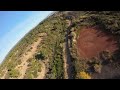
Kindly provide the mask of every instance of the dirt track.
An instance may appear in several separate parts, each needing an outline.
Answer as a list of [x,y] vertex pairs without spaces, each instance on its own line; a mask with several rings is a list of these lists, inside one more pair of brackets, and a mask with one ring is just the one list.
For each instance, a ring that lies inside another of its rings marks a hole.
[[65,79],[72,79],[73,78],[72,75],[72,64],[70,52],[69,46],[70,46],[68,42],[69,40],[68,36],[70,33],[71,25],[71,21],[68,21],[68,29],[66,30],[65,41],[63,48],[63,52],[64,56],[63,54],[64,66],[64,75]]
[[117,45],[116,43],[118,42],[116,42],[114,37],[111,35],[105,33],[100,30],[98,30],[94,28],[83,28],[80,32],[79,36],[77,40],[77,44],[78,50],[79,53],[82,58],[91,58],[98,55],[101,51],[106,50],[111,51],[109,52],[113,52],[117,49]]
[[26,52],[28,53],[22,57],[21,58],[23,62],[18,66],[21,66],[20,73],[21,71],[21,76],[18,78],[21,79],[24,77],[27,67],[28,64],[27,61],[30,57],[31,59],[35,53],[37,49],[37,47],[41,41],[41,38],[39,38],[39,40],[37,42],[33,43],[32,47],[33,47],[30,52]]

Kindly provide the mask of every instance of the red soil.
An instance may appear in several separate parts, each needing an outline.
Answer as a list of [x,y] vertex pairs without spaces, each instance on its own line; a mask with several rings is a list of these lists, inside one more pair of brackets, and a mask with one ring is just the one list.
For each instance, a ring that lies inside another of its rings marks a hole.
[[98,29],[94,28],[83,28],[80,32],[79,36],[77,40],[77,44],[78,52],[81,58],[91,58],[96,56],[102,51],[106,50],[110,52],[113,52],[118,49],[117,46],[116,42],[117,44],[117,42],[114,37],[115,36],[106,33]]

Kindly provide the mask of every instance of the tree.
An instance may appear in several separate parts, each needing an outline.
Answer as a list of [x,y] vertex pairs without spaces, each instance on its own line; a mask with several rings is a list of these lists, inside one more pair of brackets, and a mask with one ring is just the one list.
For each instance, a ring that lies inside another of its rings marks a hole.
[[44,57],[43,53],[40,52],[40,54],[39,52],[36,56],[35,54],[35,59],[40,60],[44,60],[45,59],[45,55]]

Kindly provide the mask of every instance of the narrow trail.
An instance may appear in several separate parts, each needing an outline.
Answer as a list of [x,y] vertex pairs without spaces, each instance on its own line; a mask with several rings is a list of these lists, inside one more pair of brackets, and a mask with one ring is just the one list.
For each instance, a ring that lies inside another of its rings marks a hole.
[[70,28],[71,24],[71,21],[68,21],[68,29],[66,31],[65,39],[65,43],[63,47],[63,51],[64,55],[63,54],[64,62],[64,75],[65,79],[72,79],[72,64],[70,52],[69,46],[70,46],[68,41],[69,41],[68,35],[70,34],[70,30],[71,26]]
[[39,40],[37,42],[33,43],[31,51],[26,53],[26,55],[25,55],[21,58],[22,62],[21,64],[16,67],[22,67],[18,69],[20,69],[21,76],[17,79],[22,79],[24,76],[27,69],[27,65],[28,65],[27,61],[30,57],[31,59],[35,53],[37,49],[37,47],[40,43],[42,39],[40,37]]
[[63,45],[63,55],[64,67],[64,78],[67,79],[68,79],[67,68],[67,62],[65,50],[65,42]]

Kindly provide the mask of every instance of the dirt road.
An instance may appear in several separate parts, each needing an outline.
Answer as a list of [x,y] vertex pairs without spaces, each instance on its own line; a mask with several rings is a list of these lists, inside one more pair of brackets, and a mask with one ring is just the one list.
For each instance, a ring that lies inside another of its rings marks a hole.
[[70,46],[68,42],[69,41],[68,36],[70,33],[70,29],[71,21],[70,20],[68,26],[69,26],[67,30],[66,31],[65,39],[65,43],[63,47],[63,51],[64,55],[63,56],[64,60],[63,58],[64,62],[64,75],[65,79],[72,79],[73,78],[72,75],[72,64],[70,52],[69,46]]

